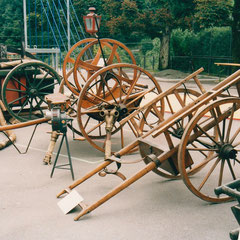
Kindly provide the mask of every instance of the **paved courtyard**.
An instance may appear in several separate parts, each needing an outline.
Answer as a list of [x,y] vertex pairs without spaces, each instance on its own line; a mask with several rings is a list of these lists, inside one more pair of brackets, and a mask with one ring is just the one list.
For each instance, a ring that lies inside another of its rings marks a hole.
[[[77,222],[72,219],[79,213],[79,209],[75,209],[65,216],[57,205],[59,200],[55,195],[72,183],[70,171],[55,169],[54,176],[50,178],[52,166],[44,165],[42,161],[48,146],[50,135],[51,126],[47,124],[40,124],[30,148],[26,154],[19,154],[12,145],[1,151],[0,186],[1,193],[0,200],[0,240],[7,240],[89,240],[130,240],[134,239],[143,240],[177,240],[181,239],[188,240],[222,240],[229,239],[229,231],[239,227],[229,208],[237,203],[235,202],[220,204],[209,204],[197,198],[189,191],[181,180],[167,180],[151,172],[110,200]],[[103,154],[92,148],[88,142],[73,141],[69,132],[69,140],[75,178],[76,180],[97,166],[103,159]],[[123,181],[115,176],[110,175],[105,177],[96,176],[76,188],[87,203],[92,203]],[[33,126],[16,130],[17,137],[17,146],[23,152],[31,135]],[[144,162],[130,165],[124,165],[120,171],[128,177],[144,167]],[[65,145],[62,150],[59,162],[68,163]],[[132,159],[139,157],[137,153],[127,157]],[[162,88],[168,88],[168,84]]]

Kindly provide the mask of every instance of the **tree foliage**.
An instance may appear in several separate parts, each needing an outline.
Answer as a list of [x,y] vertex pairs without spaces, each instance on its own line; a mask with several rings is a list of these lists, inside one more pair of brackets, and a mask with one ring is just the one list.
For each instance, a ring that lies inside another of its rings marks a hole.
[[0,15],[0,21],[2,25],[1,27],[0,36],[0,43],[3,43],[7,45],[13,45],[19,47],[20,47],[21,38],[23,31],[22,18],[23,20],[22,9],[22,1],[16,0],[10,0],[12,1],[5,0],[1,0]]
[[[97,9],[97,13],[102,15],[102,22],[101,26],[100,37],[107,37],[117,39],[123,42],[141,42],[142,39],[151,39],[160,38],[161,49],[165,49],[169,41],[173,29],[192,30],[199,31],[204,28],[223,26],[231,26],[233,31],[233,55],[239,55],[240,37],[240,15],[239,11],[240,5],[240,0],[87,0],[80,0],[76,1],[72,1],[80,20],[82,23],[82,16],[87,14],[89,7],[93,6]],[[9,1],[7,0],[1,0],[0,17],[2,25],[2,29],[0,33],[0,42],[7,44],[19,46],[22,33],[22,1],[16,0]],[[46,18],[38,23],[43,30],[42,37],[47,38],[47,29],[48,24]],[[31,27],[30,31],[34,32],[35,24],[33,12],[30,18]],[[65,4],[66,0],[51,0],[45,1],[43,0],[44,4],[58,2]],[[41,8],[41,0],[36,0],[36,8]],[[53,17],[50,17],[50,21],[54,21]],[[33,6],[35,1],[30,1]],[[40,14],[35,17],[40,18]],[[34,12],[34,6],[31,11]]]
[[195,0],[196,6],[196,12],[194,16],[196,21],[196,25],[200,28],[218,27],[221,26],[229,26],[231,23],[231,12],[233,4],[232,0]]

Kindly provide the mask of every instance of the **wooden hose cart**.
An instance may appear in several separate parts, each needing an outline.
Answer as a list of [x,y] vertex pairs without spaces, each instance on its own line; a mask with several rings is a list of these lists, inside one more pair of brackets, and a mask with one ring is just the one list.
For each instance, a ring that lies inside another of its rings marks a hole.
[[[71,103],[67,111],[69,116],[74,118],[73,123],[69,126],[78,136],[73,139],[83,141],[88,140],[92,146],[103,152],[108,156],[113,152],[119,150],[119,148],[111,149],[112,145],[117,147],[118,143],[112,144],[111,135],[115,134],[116,141],[120,141],[121,148],[127,144],[127,140],[124,136],[124,131],[131,131],[133,140],[141,134],[139,116],[131,120],[122,126],[118,125],[121,119],[137,109],[146,100],[148,95],[152,98],[162,92],[161,88],[154,77],[143,69],[135,65],[136,61],[132,53],[124,44],[112,39],[99,39],[91,38],[80,41],[71,48],[64,59],[63,67],[64,89],[64,94],[70,97]],[[54,147],[56,138],[53,138],[51,142],[52,148]],[[123,57],[125,63],[122,63],[122,55]],[[50,155],[45,158],[51,159]]]
[[[144,124],[151,128],[141,136],[106,159],[95,169],[60,192],[57,197],[69,192],[95,174],[105,170],[107,166],[113,163],[123,164],[130,163],[126,160],[121,160],[122,156],[132,151],[134,148],[139,147],[142,159],[147,165],[133,176],[125,180],[115,188],[96,202],[83,209],[74,220],[78,220],[82,216],[92,211],[149,172],[153,171],[159,175],[164,177],[173,179],[182,178],[187,187],[197,196],[205,201],[214,202],[223,202],[231,200],[231,197],[224,195],[217,196],[214,192],[214,188],[237,177],[240,162],[238,156],[240,140],[239,136],[240,128],[238,123],[240,103],[239,95],[240,91],[240,70],[234,73],[218,84],[210,90],[205,90],[196,77],[197,73],[202,71],[202,69],[191,75],[168,90],[159,94],[156,98],[121,120],[119,124],[123,124],[145,109],[145,120],[150,113],[158,117],[159,121],[152,124]],[[191,98],[192,102],[185,104],[181,100],[182,108],[176,112],[169,110],[170,114],[162,114],[159,102],[163,101],[170,105],[169,109],[174,106],[169,104],[170,95],[175,95],[180,103],[180,98],[177,90],[178,86],[193,77],[201,92],[201,94],[195,98]]]
[[[23,126],[30,126],[35,124],[33,120],[41,119],[44,118],[44,113],[48,106],[45,96],[59,90],[59,86],[61,81],[61,78],[58,73],[47,64],[37,60],[32,56],[32,59],[28,58],[10,59],[7,58],[1,59],[0,68],[1,89],[0,102],[1,109],[0,110],[0,124],[4,130],[1,131],[7,135],[7,140],[2,142],[0,146],[4,147],[12,143],[16,140],[16,135],[5,125],[7,124],[5,119],[12,119],[11,123],[27,122],[22,125],[14,125],[12,129],[14,129]],[[24,53],[28,56],[30,54]]]

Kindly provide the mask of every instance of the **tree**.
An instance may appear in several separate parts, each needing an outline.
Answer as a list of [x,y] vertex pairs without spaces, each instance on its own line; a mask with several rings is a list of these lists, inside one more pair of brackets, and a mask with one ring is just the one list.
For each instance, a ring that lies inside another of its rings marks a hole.
[[240,0],[235,0],[232,14],[233,18],[232,27],[232,51],[233,61],[237,63],[240,63],[240,11],[239,13],[240,5]]
[[9,1],[7,0],[1,0],[0,16],[0,20],[2,27],[1,26],[0,39],[0,43],[7,45],[11,45],[16,47],[20,47],[21,37],[23,31],[22,30],[23,15],[22,14],[22,1],[16,0]]
[[197,27],[201,29],[201,28],[218,27],[224,26],[228,26],[232,23],[230,18],[231,16],[232,0],[195,0],[196,6],[195,11],[196,11],[194,16]]
[[202,0],[196,0],[196,11],[195,18],[199,28],[203,28],[217,26],[232,26],[232,53],[233,61],[240,64],[240,14],[239,10],[240,6],[240,0]]
[[[139,18],[138,20],[139,24],[145,33],[152,39],[156,38],[156,37],[160,39],[161,46],[159,54],[159,69],[164,69],[168,67],[169,53],[169,45],[171,32],[174,26],[174,18],[172,13],[170,10],[170,6],[168,2],[166,1],[153,1],[147,5],[149,6],[141,12],[139,14]],[[159,3],[161,7],[160,9],[159,7]]]
[[108,17],[106,26],[110,34],[118,37],[118,39],[128,41],[140,40],[147,37],[151,39],[158,38],[160,39],[161,45],[159,55],[159,69],[164,69],[168,67],[169,57],[169,46],[172,29],[179,27],[185,28],[190,26],[192,21],[192,10],[194,5],[193,0],[185,0],[184,2],[180,0],[137,0],[133,1],[127,0],[117,1],[103,0],[103,9]]

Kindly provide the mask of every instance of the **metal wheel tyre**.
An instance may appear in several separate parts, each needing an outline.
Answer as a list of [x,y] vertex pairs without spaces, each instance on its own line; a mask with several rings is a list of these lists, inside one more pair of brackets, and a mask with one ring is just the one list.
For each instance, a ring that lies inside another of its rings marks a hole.
[[[224,202],[230,200],[231,198],[225,195],[216,196],[214,192],[215,188],[231,181],[239,177],[240,169],[239,150],[240,152],[240,129],[239,125],[240,109],[240,98],[227,98],[225,99],[217,100],[203,108],[193,117],[185,131],[179,146],[178,157],[181,175],[184,182],[191,192],[203,200],[211,202]],[[192,160],[191,166],[186,167],[185,161],[186,155],[190,156]]]

